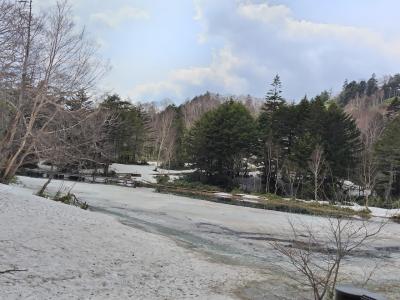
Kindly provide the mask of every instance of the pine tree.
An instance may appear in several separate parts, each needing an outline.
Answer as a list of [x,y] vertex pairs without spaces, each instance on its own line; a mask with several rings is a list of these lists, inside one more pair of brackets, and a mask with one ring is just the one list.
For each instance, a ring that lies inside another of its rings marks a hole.
[[284,120],[289,112],[285,108],[285,101],[281,94],[282,94],[282,85],[279,75],[276,75],[271,85],[272,87],[268,92],[266,96],[264,105],[257,121],[259,134],[258,156],[261,157],[262,166],[262,171],[264,179],[266,192],[277,191],[277,182],[279,165],[282,154],[280,143],[283,140],[279,138],[279,131],[285,127],[288,130],[285,125]]
[[361,150],[361,146],[360,133],[354,120],[339,107],[334,104],[330,106],[325,115],[324,125],[323,144],[327,160],[332,174],[335,178],[350,179],[354,174],[358,161],[359,154]]
[[82,109],[89,109],[93,107],[93,102],[84,90],[79,90],[72,98],[66,101],[66,106],[68,110],[72,111],[76,111]]
[[102,108],[110,110],[117,120],[114,126],[110,130],[111,137],[114,142],[114,156],[116,161],[120,163],[136,163],[143,159],[144,148],[148,137],[148,129],[149,129],[147,117],[143,110],[140,106],[136,106],[127,101],[123,101],[117,94],[107,96],[107,97],[101,105]]
[[223,104],[216,109],[208,112],[203,115],[201,119],[197,121],[189,133],[188,142],[188,150],[190,159],[194,167],[198,169],[205,177],[209,183],[220,185],[228,188],[233,186],[235,178],[241,175],[245,172],[245,160],[251,156],[256,140],[256,128],[254,120],[249,112],[243,104],[231,100]]
[[281,106],[285,103],[285,101],[281,94],[282,94],[282,86],[281,81],[279,75],[276,75],[273,80],[273,81],[271,85],[272,87],[268,92],[265,99],[265,103],[263,107],[263,111],[267,113],[271,113],[275,111]]
[[367,85],[366,92],[367,96],[370,96],[375,93],[378,89],[378,81],[376,79],[376,75],[374,74],[372,74],[371,78],[367,81]]
[[400,196],[400,137],[399,133],[400,129],[400,117],[397,117],[389,123],[385,129],[380,139],[375,146],[375,154],[379,163],[379,169],[380,171],[378,179],[377,190],[380,195],[385,198],[386,202],[393,196]]

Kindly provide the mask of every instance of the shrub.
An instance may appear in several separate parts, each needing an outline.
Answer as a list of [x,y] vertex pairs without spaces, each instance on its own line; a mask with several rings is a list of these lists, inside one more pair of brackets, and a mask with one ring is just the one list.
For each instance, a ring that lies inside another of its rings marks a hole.
[[358,212],[364,215],[368,215],[371,214],[371,210],[370,209],[365,207],[366,208],[364,208]]
[[82,202],[84,203],[81,203],[79,207],[84,210],[86,210],[90,207],[89,206],[86,202]]
[[398,223],[400,223],[400,214],[398,214],[393,216],[390,218],[390,219],[395,222]]
[[44,198],[51,198],[51,196],[47,193],[44,191],[42,192],[40,191],[36,193],[36,197],[37,196]]
[[56,194],[56,196],[54,198],[55,201],[64,203],[65,204],[72,204],[73,200],[73,198],[72,194],[68,193],[68,194],[61,196],[60,194]]
[[233,194],[240,194],[244,193],[243,190],[242,190],[239,188],[235,188],[230,192]]
[[221,191],[221,188],[212,185],[208,185],[198,181],[193,181],[182,179],[177,179],[170,184],[171,186],[176,187],[191,189],[199,191]]
[[10,184],[19,184],[20,182],[17,176],[13,176],[11,180],[10,179]]
[[164,185],[167,184],[169,182],[170,178],[168,175],[160,175],[156,176],[157,185],[158,184]]
[[61,193],[57,192],[56,196],[53,199],[54,201],[61,202],[65,204],[76,206],[82,209],[86,210],[90,207],[89,206],[86,202],[81,202],[74,194],[70,193],[69,193],[65,195],[61,195]]

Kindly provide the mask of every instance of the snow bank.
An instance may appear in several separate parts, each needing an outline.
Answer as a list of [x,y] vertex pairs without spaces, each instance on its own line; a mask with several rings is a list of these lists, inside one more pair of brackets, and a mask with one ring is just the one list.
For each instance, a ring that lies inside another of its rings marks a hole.
[[159,168],[155,172],[156,164],[151,162],[149,165],[137,165],[117,164],[115,163],[110,166],[110,170],[119,173],[124,173],[141,174],[141,176],[137,179],[153,183],[157,182],[155,176],[166,174],[171,175],[171,179],[178,179],[180,175],[184,174],[193,173],[195,170],[168,170]]
[[171,240],[122,225],[111,217],[78,209],[74,207],[58,203],[31,195],[31,191],[23,188],[0,185],[0,271],[15,268],[27,270],[22,272],[0,274],[1,299],[182,299],[231,299],[232,290],[242,283],[244,279],[251,279],[252,272],[247,269],[222,265],[203,260],[199,255],[179,247]]
[[[371,215],[377,217],[384,217],[389,218],[400,214],[400,209],[387,209],[375,207],[369,207],[367,208],[371,211]],[[366,206],[361,206],[356,203],[352,206],[341,206],[344,207],[350,208],[356,211],[360,211],[366,208],[364,207]]]

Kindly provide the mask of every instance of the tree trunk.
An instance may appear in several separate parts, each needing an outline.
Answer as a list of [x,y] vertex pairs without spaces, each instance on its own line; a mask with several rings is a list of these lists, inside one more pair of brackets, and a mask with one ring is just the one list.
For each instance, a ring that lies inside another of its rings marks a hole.
[[393,164],[391,164],[390,167],[389,176],[389,180],[385,193],[385,201],[388,202],[391,195],[391,191],[393,183],[394,172],[393,171]]
[[48,179],[42,187],[38,192],[37,195],[42,196],[43,196],[47,187],[51,182],[53,178],[53,174],[50,174],[49,178],[48,176]]
[[314,200],[317,201],[318,201],[318,174],[314,174]]

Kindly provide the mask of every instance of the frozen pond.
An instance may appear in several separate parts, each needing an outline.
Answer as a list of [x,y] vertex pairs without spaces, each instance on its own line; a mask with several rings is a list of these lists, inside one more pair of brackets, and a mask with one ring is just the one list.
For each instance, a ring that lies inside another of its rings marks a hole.
[[[54,193],[62,186],[66,190],[71,188],[78,198],[88,203],[91,210],[114,216],[123,224],[135,228],[167,237],[175,241],[178,245],[201,254],[208,259],[219,263],[249,267],[261,274],[259,282],[249,283],[248,287],[239,292],[244,297],[255,299],[265,297],[268,293],[273,300],[277,297],[287,297],[287,299],[302,299],[293,288],[288,288],[293,283],[288,280],[281,268],[284,263],[270,245],[270,241],[288,241],[291,237],[289,219],[317,226],[325,222],[324,218],[255,209],[221,204],[172,195],[159,194],[145,188],[129,188],[113,186],[55,181],[50,185],[49,190]],[[380,257],[381,268],[376,272],[377,276],[370,281],[369,288],[378,291],[388,291],[384,293],[396,299],[395,295],[400,294],[400,225],[390,222],[380,234],[379,240],[375,241],[346,261],[346,267],[355,276],[363,274],[365,268],[373,264],[371,258]],[[36,192],[44,180],[21,177],[20,180],[25,187]]]

